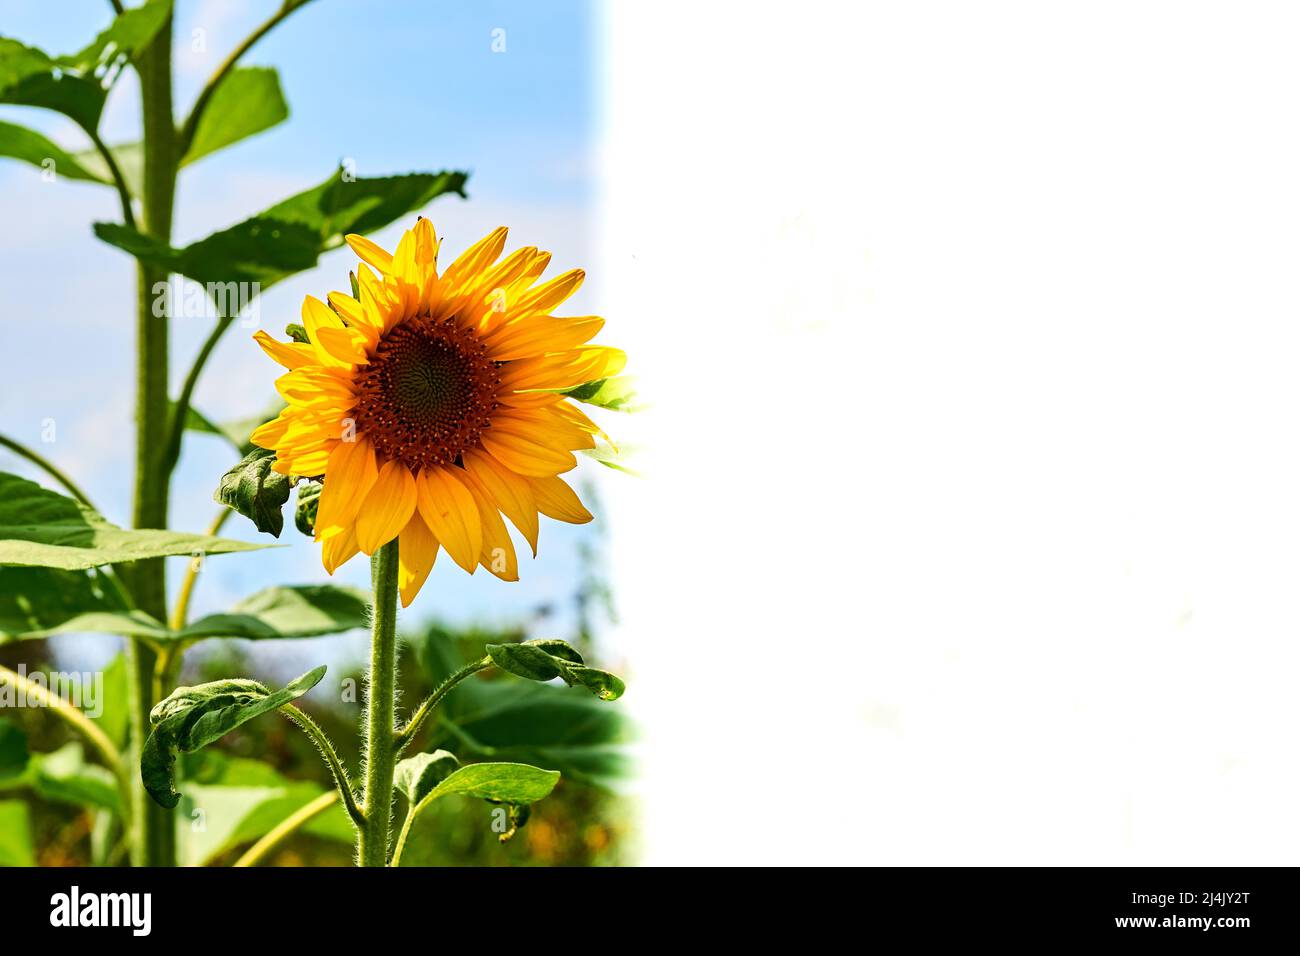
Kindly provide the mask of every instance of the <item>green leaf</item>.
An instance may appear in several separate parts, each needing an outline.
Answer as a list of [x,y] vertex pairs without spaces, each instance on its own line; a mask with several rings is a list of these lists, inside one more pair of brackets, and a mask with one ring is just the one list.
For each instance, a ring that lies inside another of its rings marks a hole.
[[174,636],[188,640],[210,637],[236,637],[254,639],[304,638],[337,633],[368,626],[370,597],[366,592],[350,587],[331,585],[303,585],[299,586],[273,586],[257,592],[233,606],[228,612],[206,616],[177,632]]
[[0,102],[51,109],[69,117],[90,134],[96,131],[106,98],[106,92],[97,81],[63,71],[56,62],[43,52],[11,38],[0,37]]
[[560,676],[560,667],[558,661],[544,650],[538,647],[522,643],[520,644],[490,644],[485,647],[495,664],[501,669],[517,676],[536,681],[549,681]]
[[[144,154],[142,144],[136,142],[109,146],[105,147],[113,157],[131,195],[137,197],[143,195],[143,174]],[[74,153],[73,158],[85,168],[95,174],[97,179],[111,185],[113,181],[110,169],[104,158],[97,149],[92,148]]]
[[272,470],[275,460],[275,451],[256,448],[222,476],[214,498],[217,502],[227,505],[254,522],[258,530],[269,533],[278,538],[283,528],[282,510],[290,495],[291,485],[289,477]]
[[633,412],[642,410],[645,406],[640,403],[634,386],[636,381],[630,376],[621,376],[612,378],[599,380],[565,391],[565,395],[580,402],[616,411]]
[[111,611],[117,606],[109,597],[97,571],[69,571],[36,567],[0,567],[0,644],[26,637],[41,636],[83,613],[95,611]]
[[240,67],[230,72],[214,91],[197,127],[193,140],[180,165],[185,166],[203,157],[274,126],[288,118],[289,112],[275,69],[266,67]]
[[126,611],[98,611],[76,615],[55,626],[39,630],[31,630],[16,636],[23,639],[34,639],[72,633],[99,633],[141,638],[156,641],[163,641],[170,638],[171,634],[165,625],[142,610]]
[[181,797],[175,788],[174,774],[176,755],[195,751],[214,742],[243,723],[292,701],[303,695],[323,678],[327,668],[323,665],[291,682],[279,691],[272,692],[259,682],[246,679],[227,679],[179,689],[153,707],[150,716],[152,730],[144,745],[141,756],[141,774],[145,788],[156,802],[165,807],[174,808]]
[[208,536],[153,529],[127,530],[117,527],[89,507],[18,476],[0,472],[0,565],[59,568],[73,570],[172,555],[216,554],[260,549],[261,545]]
[[144,263],[203,282],[258,282],[262,291],[289,275],[314,267],[321,254],[342,244],[344,234],[372,232],[446,193],[464,194],[465,173],[454,172],[347,180],[338,171],[318,186],[290,198],[254,217],[179,250],[120,224],[99,222],[93,228],[101,240],[121,248]]
[[59,57],[57,63],[61,67],[83,73],[91,72],[114,65],[124,59],[132,58],[141,52],[157,34],[171,12],[172,0],[147,0],[143,4],[125,10],[87,46],[75,54]]
[[[184,764],[185,793],[176,812],[178,855],[181,866],[202,866],[234,848],[260,838],[286,818],[325,792],[325,788],[312,781],[287,779],[271,766],[259,761],[229,756],[219,751],[209,750],[185,757]],[[302,831],[313,836],[344,843],[355,842],[355,831],[343,807],[337,804],[306,823]]]
[[98,717],[92,717],[100,728],[119,749],[126,745],[129,722],[128,671],[127,660],[125,654],[119,654],[103,669],[102,708]]
[[24,801],[0,801],[0,866],[23,867],[30,867],[35,865],[28,807]]
[[74,741],[48,754],[33,755],[23,783],[45,800],[73,805],[103,808],[121,814],[120,790],[113,773],[103,766],[87,761],[81,744]]
[[295,509],[295,527],[303,534],[309,537],[314,537],[314,528],[322,485],[316,482],[303,482],[298,485],[297,502]]
[[422,798],[419,810],[433,800],[449,795],[458,794],[512,804],[526,804],[535,802],[549,795],[560,778],[560,773],[542,769],[525,764],[500,762],[502,763],[478,763],[464,766],[447,776]]
[[460,762],[454,755],[445,750],[437,750],[431,753],[422,753],[400,761],[395,768],[394,786],[405,795],[412,806],[418,804],[439,784],[460,767]]
[[29,755],[26,734],[17,725],[6,719],[0,719],[0,781],[5,781],[23,774],[28,764]]
[[[73,155],[68,153],[41,134],[18,125],[0,122],[0,155],[22,160],[42,169],[49,168],[54,174],[68,179],[85,180],[112,184],[110,180],[87,168]],[[48,160],[52,165],[46,166]]]
[[480,681],[458,688],[446,703],[447,711],[439,720],[431,744],[450,747],[482,759],[509,760],[541,765],[558,770],[564,778],[610,790],[617,789],[633,768],[627,745],[633,736],[633,725],[622,709],[607,707],[584,690],[510,681]]
[[[580,684],[604,700],[615,700],[625,692],[625,684],[621,679],[605,671],[581,665],[581,658],[573,648],[561,641],[532,641],[518,644],[488,644],[485,649],[496,665],[503,670],[529,680],[546,681],[559,677],[571,686]],[[547,646],[561,653],[548,652]]]

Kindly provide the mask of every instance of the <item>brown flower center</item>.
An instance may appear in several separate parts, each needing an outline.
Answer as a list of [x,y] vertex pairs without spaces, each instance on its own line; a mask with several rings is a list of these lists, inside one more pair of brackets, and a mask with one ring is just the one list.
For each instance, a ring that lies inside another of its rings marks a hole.
[[401,460],[414,472],[425,466],[454,464],[463,452],[477,445],[481,432],[489,424],[500,381],[498,366],[486,356],[486,348],[474,333],[448,321],[437,323],[419,316],[394,328],[380,340],[370,364],[359,371],[357,401],[352,413],[358,433],[371,440],[381,456]]

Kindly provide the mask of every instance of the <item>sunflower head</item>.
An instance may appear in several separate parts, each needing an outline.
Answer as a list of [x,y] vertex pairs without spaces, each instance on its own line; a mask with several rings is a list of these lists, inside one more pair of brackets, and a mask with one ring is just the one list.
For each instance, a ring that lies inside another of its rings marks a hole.
[[481,565],[503,580],[518,580],[517,556],[502,515],[514,524],[536,555],[539,514],[573,524],[592,519],[561,475],[576,466],[575,450],[593,448],[600,429],[563,393],[620,372],[625,358],[621,350],[588,344],[604,324],[598,317],[561,317],[551,314],[580,287],[584,274],[578,269],[539,284],[551,255],[528,246],[501,258],[508,232],[497,229],[438,272],[438,241],[430,221],[420,218],[391,254],[359,235],[345,237],[360,260],[354,296],[332,291],[325,302],[307,296],[302,313],[307,342],[279,342],[260,330],[254,338],[287,372],[275,382],[288,407],[252,435],[253,443],[276,452],[275,471],[323,481],[314,529],[328,573],[360,552],[369,554],[398,537],[402,603],[408,606],[428,576],[440,549],[471,574]]

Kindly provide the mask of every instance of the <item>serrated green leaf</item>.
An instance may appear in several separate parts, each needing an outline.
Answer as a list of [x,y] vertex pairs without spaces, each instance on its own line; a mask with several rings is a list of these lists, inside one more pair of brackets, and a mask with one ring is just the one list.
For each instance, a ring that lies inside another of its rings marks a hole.
[[28,764],[29,754],[26,734],[17,725],[6,719],[0,718],[0,782],[6,781],[24,774]]
[[315,482],[303,482],[298,485],[297,500],[295,508],[295,526],[299,532],[309,537],[314,537],[314,529],[322,486]]
[[0,121],[0,156],[6,156],[27,162],[36,167],[49,170],[57,177],[111,184],[111,179],[107,179],[83,165],[74,155],[70,154],[41,134],[24,127]]
[[275,451],[256,448],[224,474],[214,495],[215,500],[232,508],[242,515],[252,520],[259,531],[269,533],[278,538],[283,528],[283,506],[287,503],[291,489],[290,478],[272,470],[275,460]]
[[241,67],[231,71],[215,90],[197,126],[193,140],[180,165],[185,166],[203,157],[270,128],[287,119],[289,111],[281,89],[276,69],[266,67]]
[[209,536],[150,529],[127,530],[115,526],[89,507],[18,476],[0,472],[0,565],[55,568],[77,570],[150,558],[177,555],[217,554],[258,549],[265,546]]
[[50,109],[67,116],[88,132],[93,133],[97,128],[107,93],[94,79],[88,79],[61,70],[57,62],[41,51],[8,37],[0,37],[0,103],[6,103]]
[[23,867],[30,867],[35,865],[28,808],[25,802],[17,800],[0,801],[0,866]]
[[99,238],[160,269],[184,275],[199,282],[258,282],[262,291],[289,275],[314,267],[320,254],[342,244],[344,234],[371,232],[449,192],[464,196],[465,173],[451,172],[346,180],[337,172],[320,185],[281,202],[262,213],[179,250],[118,223],[96,223],[93,229]]
[[431,753],[422,753],[400,761],[395,768],[394,786],[405,795],[412,806],[416,805],[438,785],[460,767],[460,762],[453,754],[445,750],[437,750]]
[[227,679],[178,689],[152,708],[150,715],[152,729],[141,753],[141,776],[146,790],[155,801],[165,807],[174,808],[181,797],[175,788],[175,761],[178,753],[190,753],[210,744],[244,723],[294,700],[306,693],[322,679],[327,668],[323,665],[294,680],[278,691],[273,692],[258,682],[247,679]]
[[350,587],[331,585],[303,585],[299,586],[275,586],[264,589],[239,602],[227,612],[205,616],[173,635],[188,640],[210,637],[236,637],[252,639],[304,638],[337,633],[369,626],[370,596],[366,592]]

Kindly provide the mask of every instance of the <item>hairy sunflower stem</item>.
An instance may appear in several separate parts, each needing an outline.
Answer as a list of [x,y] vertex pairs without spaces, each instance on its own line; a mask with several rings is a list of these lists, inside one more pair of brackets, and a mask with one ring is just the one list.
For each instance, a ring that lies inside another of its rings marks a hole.
[[342,763],[332,743],[319,725],[307,714],[290,703],[280,709],[286,717],[306,733],[316,746],[329,767],[333,776],[339,795],[343,799],[345,807],[355,826],[361,831],[365,826],[365,816],[357,802],[350,777]]
[[396,613],[398,583],[398,539],[394,539],[374,553],[372,560],[372,579],[374,594],[372,640],[365,744],[366,755],[365,822],[358,835],[358,863],[366,867],[383,867],[387,863],[392,805],[395,756],[394,732],[397,658]]
[[[157,466],[168,417],[168,318],[154,314],[154,288],[168,279],[165,270],[138,265],[137,313],[136,448],[133,524],[138,528],[165,528],[168,499],[167,475]],[[170,241],[178,160],[172,105],[171,45],[172,24],[170,16],[135,62],[141,88],[144,162],[141,217],[144,233],[164,242]],[[147,797],[138,772],[132,774],[133,829],[131,847],[133,865],[170,866],[176,864],[173,813]],[[149,713],[156,699],[157,654],[144,641],[132,640],[128,646],[131,741],[130,766],[139,767],[141,748],[150,730]],[[165,567],[162,558],[138,561],[132,569],[132,590],[138,606],[161,621],[167,618]]]

